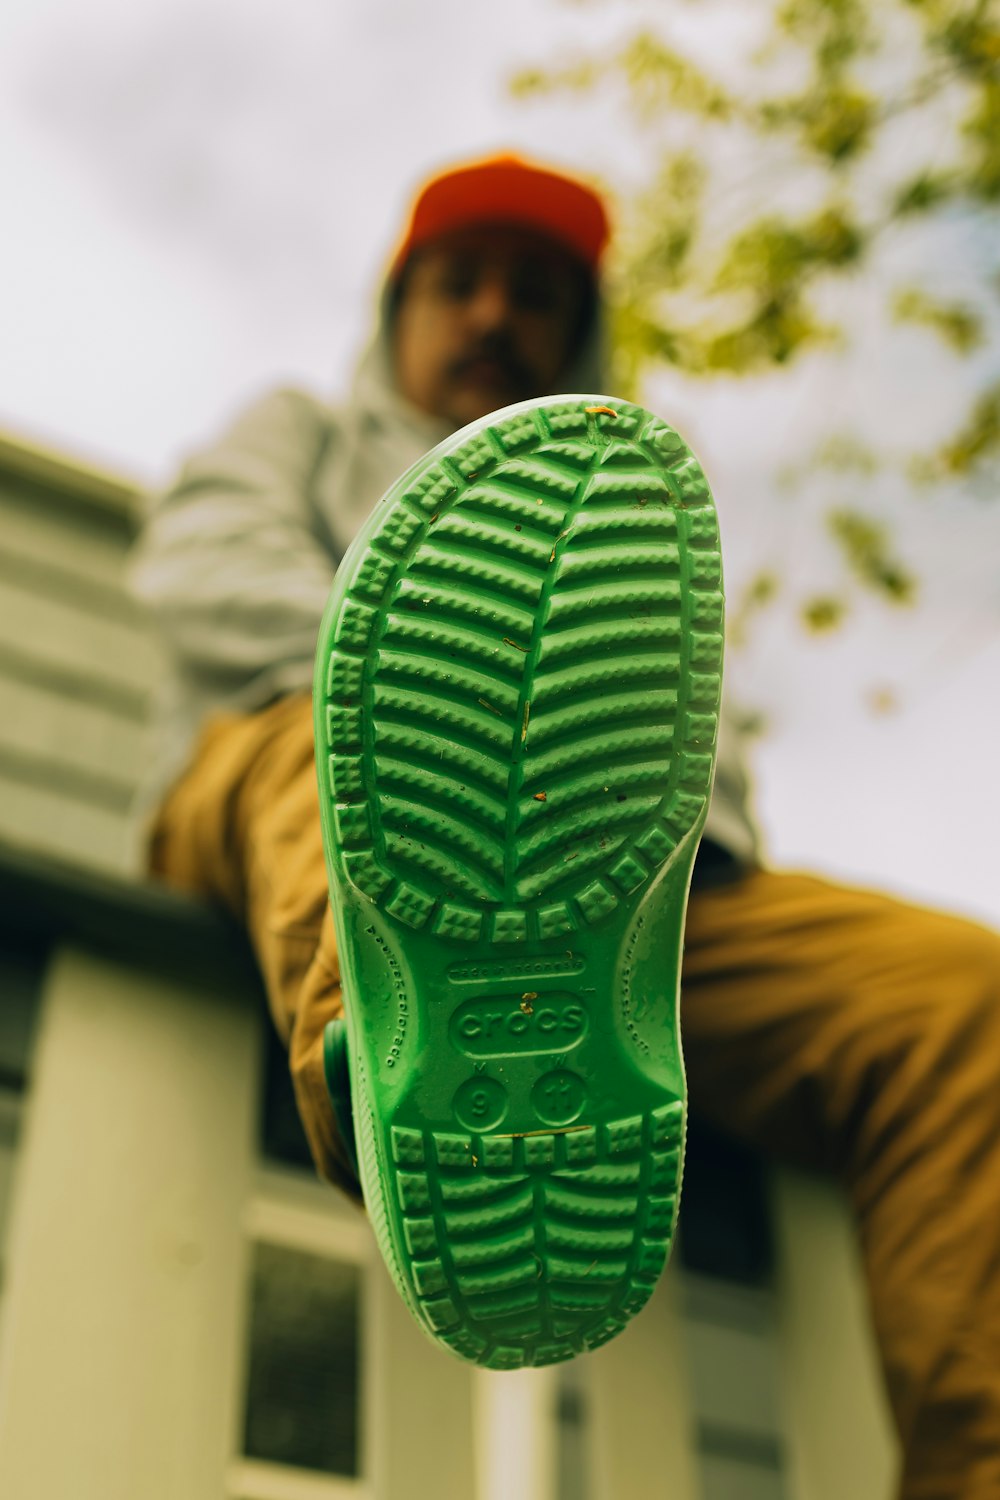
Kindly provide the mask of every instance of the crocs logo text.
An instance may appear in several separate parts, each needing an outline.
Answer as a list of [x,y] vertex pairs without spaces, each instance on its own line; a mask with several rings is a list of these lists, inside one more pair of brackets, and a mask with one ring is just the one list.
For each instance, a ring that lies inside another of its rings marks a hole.
[[565,992],[538,996],[527,1002],[518,994],[468,1000],[453,1013],[449,1025],[451,1041],[459,1051],[470,1057],[479,1057],[564,1052],[578,1044],[589,1030],[589,1014],[577,996]]

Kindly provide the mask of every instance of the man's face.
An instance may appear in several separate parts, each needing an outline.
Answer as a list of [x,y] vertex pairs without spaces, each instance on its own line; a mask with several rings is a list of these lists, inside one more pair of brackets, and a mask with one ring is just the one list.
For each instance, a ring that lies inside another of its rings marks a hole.
[[448,235],[417,251],[409,265],[394,328],[396,377],[402,393],[419,408],[459,427],[509,403],[550,393],[570,360],[585,295],[585,275],[569,255],[548,239],[508,227],[469,229]]

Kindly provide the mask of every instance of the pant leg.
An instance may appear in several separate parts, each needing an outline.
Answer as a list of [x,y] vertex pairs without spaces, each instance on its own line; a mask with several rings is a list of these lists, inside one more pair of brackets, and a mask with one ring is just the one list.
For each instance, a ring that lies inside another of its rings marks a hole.
[[343,1011],[335,933],[329,904],[320,826],[310,699],[295,695],[254,714],[221,716],[208,723],[187,771],[168,796],[153,827],[149,867],[169,883],[222,904],[246,926],[262,974],[274,1022],[287,1048],[300,1115],[319,1174],[360,1202],[360,1191],[337,1127],[325,1085],[322,1050],[324,1025]]
[[877,1337],[904,1452],[904,1500],[983,1500],[1000,1495],[1000,937],[975,924],[803,876],[756,872],[736,884],[692,893],[687,930],[681,1013],[692,1107],[745,1141],[787,1162],[833,1172],[848,1189],[859,1226]]

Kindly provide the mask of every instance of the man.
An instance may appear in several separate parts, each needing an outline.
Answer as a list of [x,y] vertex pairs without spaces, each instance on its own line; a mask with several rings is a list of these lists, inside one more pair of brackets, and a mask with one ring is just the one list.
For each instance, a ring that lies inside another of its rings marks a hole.
[[[430,536],[435,525],[452,525],[451,488],[438,511],[419,510],[421,467],[392,484],[434,446],[468,514],[487,505],[487,527],[497,518],[511,417],[503,416],[487,457],[501,477],[468,500],[478,476],[447,461],[469,451],[455,430],[515,401],[603,389],[598,273],[608,227],[601,201],[582,183],[511,157],[442,172],[419,196],[386,282],[377,334],[343,412],[297,392],[277,392],[246,413],[216,447],[192,459],[150,516],[134,575],[173,653],[173,701],[164,721],[160,786],[168,788],[152,833],[151,866],[170,881],[224,902],[247,923],[289,1057],[303,1121],[320,1173],[358,1199],[353,1155],[328,1094],[324,1034],[336,1074],[341,956],[349,967],[355,1098],[371,1192],[375,1136],[396,1180],[371,1207],[380,1239],[409,1303],[424,1316],[467,1285],[459,1251],[439,1249],[442,1227],[473,1203],[491,1164],[460,1160],[452,1204],[436,1199],[447,1155],[517,1136],[517,1179],[490,1208],[501,1226],[526,1178],[543,1194],[553,1162],[574,1182],[627,1183],[632,1162],[652,1172],[652,1125],[640,1127],[647,1154],[571,1167],[570,1143],[584,1113],[550,1114],[538,1177],[521,1118],[476,1132],[456,1092],[457,1131],[393,1135],[376,1113],[391,1106],[391,1084],[362,1080],[366,989],[386,1005],[420,979],[421,879],[429,878],[433,827],[420,854],[417,824],[395,826],[393,879],[416,861],[417,918],[361,923],[358,913],[378,911],[387,871],[376,863],[367,908],[344,873],[350,854],[372,850],[372,817],[390,825],[391,782],[370,778],[355,796],[322,763],[350,760],[351,730],[320,742],[324,818],[336,823],[331,796],[349,813],[329,849],[343,953],[327,901],[309,706],[314,650],[334,572],[344,563],[322,638],[333,718],[356,705],[336,674],[366,662],[384,711],[387,651],[366,640],[338,658],[337,620],[366,560],[393,551],[377,539],[384,516],[416,515],[427,550],[402,581],[428,580],[427,561],[449,545]],[[980,927],[873,895],[762,868],[737,747],[723,719],[716,783],[688,909],[682,978],[687,1080],[696,1109],[741,1139],[785,1161],[834,1172],[849,1191],[858,1220],[882,1359],[904,1452],[903,1496],[954,1500],[1000,1494],[1000,939]],[[453,1010],[459,1043],[422,1058],[428,1085],[463,1047],[495,1082],[516,1050],[481,1042],[509,1020],[473,985],[474,1005]],[[625,406],[567,402],[574,436],[618,463]],[[457,991],[477,964],[508,953],[495,926],[450,971]],[[425,932],[437,955],[454,897],[441,889]],[[556,534],[540,562],[565,570],[577,539]],[[580,886],[563,904],[577,923],[566,963],[571,972],[585,917]],[[540,1273],[552,1271],[534,1232],[504,1253],[540,1255]],[[628,907],[624,874],[592,899]],[[525,988],[516,1028],[533,1027],[536,986]],[[695,812],[678,845],[691,852],[703,815]],[[387,1065],[411,1014],[398,1005]],[[536,1329],[527,1335],[529,1358],[551,1358]],[[465,1330],[452,1344],[471,1357],[485,1357]],[[546,788],[524,785],[524,797],[547,811]],[[654,489],[674,458],[641,471]],[[467,1262],[498,1227],[473,1231]],[[529,746],[529,701],[513,698]],[[627,988],[629,953],[621,949],[616,984]],[[558,1074],[575,1055],[568,1044],[552,1056]],[[635,483],[629,493],[638,515],[650,497]],[[363,608],[387,618],[376,591]],[[517,1357],[516,1319],[503,1356]],[[467,1109],[492,1109],[487,1089]],[[402,1229],[383,1223],[403,1203]],[[657,1038],[637,1025],[636,1048]],[[573,1001],[573,974],[559,979]],[[367,830],[353,846],[349,824]]]

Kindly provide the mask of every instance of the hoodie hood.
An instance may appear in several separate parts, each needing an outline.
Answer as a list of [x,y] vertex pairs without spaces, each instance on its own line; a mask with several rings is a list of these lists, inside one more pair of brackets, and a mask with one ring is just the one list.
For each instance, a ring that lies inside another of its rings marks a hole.
[[[456,430],[454,426],[419,410],[400,393],[394,367],[391,318],[392,282],[387,277],[379,297],[374,335],[358,364],[352,390],[352,403],[358,409],[411,425],[426,435],[433,434],[423,446],[431,446]],[[553,390],[538,394],[555,394],[581,392],[604,393],[607,363],[606,315],[599,285],[592,320],[579,349]]]
[[[374,334],[359,361],[348,401],[337,411],[336,433],[318,477],[320,494],[337,500],[325,508],[335,551],[341,556],[388,486],[427,451],[457,430],[455,425],[420,410],[399,391],[394,365],[391,318],[392,285],[387,275],[378,301]],[[598,286],[593,318],[578,352],[553,390],[543,394],[580,393],[599,395],[605,392],[606,352],[606,316]]]

